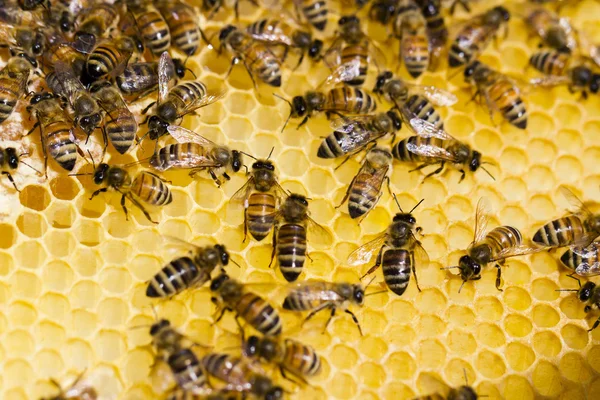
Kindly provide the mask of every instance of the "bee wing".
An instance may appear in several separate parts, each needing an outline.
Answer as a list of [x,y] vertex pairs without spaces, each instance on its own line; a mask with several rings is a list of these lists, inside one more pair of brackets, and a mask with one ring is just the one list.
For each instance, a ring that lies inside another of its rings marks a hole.
[[190,142],[198,144],[202,146],[211,147],[217,146],[216,144],[208,139],[197,133],[193,131],[177,125],[169,125],[167,129],[171,136],[180,143],[188,143]]
[[354,59],[348,62],[338,65],[326,79],[324,82],[319,85],[319,87],[326,86],[332,86],[342,82],[346,82],[352,80],[360,75],[360,60]]
[[548,87],[563,85],[567,85],[571,83],[571,79],[567,76],[548,75],[542,77],[534,78],[529,81],[529,84],[533,86]]
[[198,109],[209,105],[219,100],[225,96],[227,90],[220,90],[222,91],[215,92],[204,96],[195,100],[195,101],[191,102],[184,107],[178,115],[178,118],[180,118],[187,114],[188,114]]
[[163,245],[161,250],[165,252],[170,257],[179,257],[199,251],[202,248],[191,243],[173,236],[167,235],[162,235],[161,240]]
[[457,140],[442,129],[438,129],[432,124],[422,119],[418,118],[411,118],[409,122],[414,131],[420,136],[424,138],[429,138],[434,137],[443,140]]
[[4,44],[16,45],[16,42],[14,33],[14,29],[15,29],[13,25],[5,23],[4,23],[0,25],[0,41],[3,45]]
[[431,85],[424,86],[415,84],[405,83],[410,89],[413,92],[419,93],[429,100],[433,105],[437,106],[441,106],[448,107],[454,105],[458,100],[457,96],[447,90],[441,89]]
[[158,83],[159,87],[158,96],[158,102],[159,104],[165,101],[167,97],[169,90],[169,82],[171,78],[174,74],[175,67],[169,53],[165,51],[161,54],[158,65]]
[[188,154],[184,159],[170,160],[167,166],[158,166],[152,165],[153,168],[158,171],[165,171],[171,168],[189,169],[196,168],[209,168],[213,167],[215,168],[222,167],[222,165],[217,163],[213,160],[201,155],[195,154]]
[[424,144],[407,143],[406,148],[411,152],[420,156],[432,158],[439,159],[451,162],[456,162],[456,157],[452,153],[441,147],[432,145]]
[[428,266],[428,265],[430,261],[428,254],[422,245],[420,241],[418,241],[413,235],[413,241],[414,239],[415,243],[413,250],[415,262],[415,265],[417,265],[421,268]]
[[587,246],[573,246],[566,252],[571,252],[580,256],[582,259],[581,263],[575,268],[575,274],[586,277],[600,275],[600,262],[596,261],[590,264],[589,259],[598,260],[597,256],[599,249],[599,243],[595,242]]
[[472,245],[479,242],[484,239],[487,232],[487,227],[489,220],[489,209],[487,199],[482,197],[478,202],[476,211],[475,224],[474,237]]
[[504,249],[496,254],[490,261],[499,261],[511,257],[520,256],[537,253],[542,251],[546,251],[547,249],[543,247],[534,247],[526,245],[518,245],[520,246],[515,246]]
[[64,91],[63,95],[68,99],[71,104],[74,102],[76,93],[83,91],[85,91],[85,88],[78,78],[76,76],[71,66],[61,61],[57,61],[54,65],[54,67],[57,79],[60,83],[63,91]]
[[350,116],[339,118],[335,118],[330,121],[330,127],[337,131],[348,133],[356,133],[362,131],[366,131],[366,124],[373,119],[368,115],[358,115],[356,116]]
[[310,240],[316,243],[333,243],[333,237],[331,233],[324,227],[316,222],[315,220],[308,216],[308,231],[310,238]]
[[323,61],[327,67],[331,69],[335,68],[341,64],[341,52],[344,41],[339,37],[337,37],[328,49],[324,52],[323,57]]
[[287,295],[294,293],[301,293],[302,298],[308,301],[321,301],[338,302],[343,299],[335,289],[335,284],[327,284],[323,288],[323,281],[311,280],[303,282],[290,284],[286,287]]
[[574,50],[577,46],[577,41],[574,34],[574,30],[571,25],[570,22],[569,18],[564,17],[560,17],[558,21],[558,25],[562,28],[567,37],[567,44],[566,44],[569,49]]
[[254,185],[254,180],[252,177],[247,180],[247,182],[235,192],[231,198],[230,202],[235,203],[245,203]]
[[355,250],[348,256],[347,262],[349,266],[357,266],[362,265],[368,263],[374,254],[380,251],[381,247],[385,244],[385,242],[388,237],[387,231],[378,236],[374,239],[366,243]]
[[586,217],[592,215],[592,213],[587,207],[582,200],[569,189],[564,186],[560,186],[559,190],[561,193],[567,200],[573,208],[574,214],[584,214]]

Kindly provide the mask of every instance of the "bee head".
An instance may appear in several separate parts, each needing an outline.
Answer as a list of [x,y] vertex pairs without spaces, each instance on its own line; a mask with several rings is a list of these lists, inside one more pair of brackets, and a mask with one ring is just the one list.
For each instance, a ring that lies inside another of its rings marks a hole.
[[588,281],[579,289],[578,293],[578,297],[581,302],[587,302],[590,298],[596,286],[596,284]]
[[488,13],[489,17],[493,20],[492,23],[495,22],[502,22],[502,21],[506,22],[510,20],[511,15],[509,11],[509,10],[502,6],[497,6],[491,11],[493,12]]
[[396,131],[400,130],[402,126],[402,122],[401,118],[395,110],[390,110],[386,113],[391,120],[392,121],[394,130]]
[[481,166],[481,155],[482,154],[477,151],[473,151],[472,153],[472,157],[469,163],[469,169],[474,172]]
[[306,100],[301,96],[295,96],[292,100],[292,110],[293,116],[297,117],[301,117],[305,115],[307,111],[308,106]]
[[219,253],[219,257],[222,264],[224,266],[228,265],[229,261],[229,255],[224,245],[220,245],[218,244],[214,246],[215,250]]
[[361,29],[360,22],[359,18],[353,14],[348,16],[344,16],[339,19],[338,24],[341,30],[342,37],[347,41],[354,42],[361,38],[363,34]]
[[59,20],[59,24],[60,28],[63,33],[71,32],[72,31],[74,27],[72,18],[71,14],[67,11],[63,11]]
[[180,79],[184,77],[187,69],[186,68],[183,61],[181,59],[175,58],[172,61],[175,67],[175,72],[176,76]]
[[465,78],[469,78],[473,76],[476,70],[481,64],[479,61],[475,61],[467,65],[467,66],[464,71],[464,76]]
[[274,386],[267,392],[265,396],[265,400],[275,400],[282,399],[284,395],[284,392],[282,388],[278,386]]
[[35,34],[32,44],[32,53],[39,56],[43,53],[45,46],[45,37],[42,32],[37,31]]
[[251,335],[244,344],[244,348],[243,349],[244,355],[248,357],[252,357],[256,356],[259,351],[260,342],[260,338],[254,335]]
[[232,25],[228,25],[221,29],[221,30],[219,34],[219,41],[223,42],[224,41],[228,38],[231,33],[237,30],[238,29],[234,26]]
[[82,130],[88,135],[92,133],[100,124],[102,120],[100,113],[96,113],[91,115],[79,118],[77,121],[77,123]]
[[162,319],[157,322],[151,325],[150,331],[150,335],[152,336],[156,335],[159,331],[166,327],[170,326],[170,322],[166,319]]
[[211,291],[215,291],[219,290],[225,281],[229,280],[229,276],[227,274],[223,273],[211,281],[210,289]]
[[390,71],[386,71],[377,76],[375,86],[373,90],[374,93],[381,93],[383,88],[383,87],[388,80],[392,79],[393,75],[394,74]]
[[460,273],[462,280],[466,282],[466,281],[474,279],[478,279],[481,273],[481,268],[480,264],[476,262],[468,255],[463,255],[459,260],[459,267]]
[[19,159],[15,148],[9,147],[5,149],[7,160],[6,160],[10,169],[16,169],[18,166]]
[[148,125],[149,135],[150,139],[155,140],[162,136],[166,134],[169,123],[163,120],[155,115],[150,117],[148,121]]
[[306,197],[302,195],[294,193],[289,196],[289,198],[290,200],[303,205],[304,206],[308,206],[308,202]]
[[32,96],[31,101],[30,99],[30,104],[37,104],[41,102],[42,101],[51,99],[55,97],[53,93],[45,92],[41,92],[43,93],[38,93]]
[[255,162],[254,162],[252,166],[252,169],[260,171],[260,170],[264,170],[272,172],[274,172],[275,168],[271,161],[265,160],[259,160]]
[[109,165],[105,163],[101,163],[96,169],[94,173],[93,178],[95,184],[98,185],[102,184],[107,178],[107,173],[110,168],[110,166]]
[[232,152],[231,167],[234,172],[238,172],[241,168],[243,166],[243,162],[242,153],[236,150],[232,150]]
[[595,93],[593,94],[598,93],[599,89],[600,91],[600,74],[593,74],[593,75],[590,82],[589,87],[590,92]]
[[583,87],[587,86],[591,81],[593,76],[592,71],[588,67],[582,66],[578,66],[573,68],[571,72],[572,81],[574,86],[578,86]]
[[397,213],[393,218],[393,222],[403,222],[412,226],[416,225],[416,218],[410,213]]
[[374,21],[378,22],[384,25],[388,24],[391,19],[396,13],[396,3],[388,1],[376,1],[371,7],[369,11],[369,18]]
[[309,57],[312,59],[318,58],[321,54],[324,45],[323,41],[319,40],[320,39],[315,39],[311,44],[309,48],[308,53]]
[[472,387],[465,385],[459,387],[456,391],[456,397],[454,397],[458,400],[474,400],[478,399],[478,395]]
[[362,286],[360,285],[355,285],[354,284],[352,297],[354,302],[358,305],[362,305],[364,301],[364,290]]

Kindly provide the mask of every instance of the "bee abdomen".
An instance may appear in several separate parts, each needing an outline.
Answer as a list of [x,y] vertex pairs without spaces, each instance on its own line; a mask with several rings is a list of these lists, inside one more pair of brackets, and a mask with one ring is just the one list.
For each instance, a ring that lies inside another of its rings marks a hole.
[[391,291],[398,295],[402,295],[405,291],[409,283],[411,270],[412,259],[409,251],[402,249],[389,249],[384,252],[382,262],[382,269],[385,282]]
[[410,36],[402,40],[402,56],[407,70],[412,77],[416,78],[426,71],[429,65],[429,44],[427,38],[423,36]]
[[342,140],[346,137],[347,133],[339,131],[335,131],[324,139],[318,149],[317,154],[318,158],[334,158],[339,157],[344,155],[345,153],[340,144]]
[[360,174],[356,176],[353,186],[350,190],[348,205],[349,215],[354,219],[363,216],[373,208],[379,196],[379,189],[372,186],[369,182],[370,175],[364,174]]
[[143,39],[153,55],[158,56],[169,49],[171,42],[170,32],[166,22],[160,14],[155,10],[149,10],[136,16],[136,23],[137,23]]
[[174,47],[180,50],[184,53],[189,56],[196,54],[200,46],[201,36],[199,27],[193,19],[197,18],[194,12],[185,5],[178,5],[172,8],[174,6],[159,7],[159,10],[165,19],[169,29]]
[[147,171],[143,171],[133,180],[131,191],[144,202],[152,205],[161,206],[171,203],[172,197],[169,187],[157,176]]
[[536,232],[532,240],[539,245],[554,247],[560,247],[567,246],[572,244],[585,233],[585,230],[582,221],[576,216],[567,216],[547,223]]
[[277,238],[277,249],[279,266],[284,277],[288,282],[292,282],[296,280],[302,271],[305,260],[306,248],[306,230],[304,226],[297,224],[285,224],[279,228]]
[[600,274],[600,259],[599,255],[600,247],[600,242],[593,242],[587,248],[578,247],[567,250],[561,257],[561,262],[568,268],[572,270],[577,274],[581,276],[594,276]]
[[188,165],[190,160],[204,154],[204,149],[200,144],[190,142],[188,143],[181,143],[169,144],[162,148],[150,158],[150,165],[158,170],[163,171],[172,168],[177,168],[177,162],[184,162]]
[[172,261],[164,267],[152,278],[147,287],[146,296],[151,297],[169,297],[179,293],[188,288],[202,285],[210,279],[210,274],[206,271],[200,270],[194,260],[188,257],[182,257]]
[[106,46],[100,45],[89,55],[87,62],[87,71],[92,78],[99,78],[113,71],[119,61],[121,54],[118,49],[113,46]]
[[132,63],[123,72],[116,77],[117,84],[119,88],[124,94],[129,95],[149,90],[158,85],[158,78],[156,68],[156,63]]
[[568,64],[569,55],[561,52],[551,51],[539,51],[532,55],[529,60],[529,64],[537,70],[545,74],[552,75],[563,75]]
[[248,199],[248,207],[246,212],[248,220],[248,228],[252,236],[258,241],[260,241],[268,235],[274,224],[276,207],[273,195],[266,193],[253,193]]
[[321,365],[320,358],[316,352],[310,347],[294,341],[286,341],[285,353],[281,364],[286,369],[301,376],[316,376],[321,371]]
[[285,299],[283,303],[283,308],[287,310],[300,311],[312,310],[320,306],[324,302],[318,296],[314,296],[313,293],[319,291],[328,289],[325,285],[321,283],[321,288],[317,287],[310,288],[306,287],[297,289],[290,293]]
[[248,57],[247,62],[250,66],[250,69],[265,83],[274,87],[280,87],[282,82],[281,71],[281,66],[279,61],[267,47],[261,43],[256,42],[252,44],[252,48],[248,52]]
[[44,132],[47,136],[46,141],[48,152],[55,161],[64,169],[70,171],[74,168],[77,156],[77,147],[71,139],[71,125],[61,121],[60,122],[56,122],[44,127]]
[[492,103],[496,105],[502,112],[504,117],[513,125],[521,129],[525,129],[527,125],[527,114],[525,106],[521,98],[512,83],[506,80],[502,80],[491,86],[489,93]]
[[278,313],[273,307],[260,297],[253,293],[248,292],[244,294],[236,305],[236,312],[257,330],[265,335],[275,336],[281,334],[282,328],[282,324]]
[[200,99],[207,95],[207,89],[205,85],[201,82],[197,81],[188,81],[179,84],[171,89],[168,95],[168,101],[173,101],[177,105],[177,109],[180,110],[184,108],[188,104],[196,99]]
[[494,255],[505,249],[520,246],[523,242],[521,233],[515,228],[511,226],[501,226],[491,230],[485,237],[486,242],[492,247],[492,252]]
[[106,132],[111,142],[115,148],[120,154],[124,154],[132,145],[137,132],[138,125],[132,113],[126,108],[127,107],[120,109],[116,112],[109,113],[109,118],[105,118],[105,126]]
[[443,129],[443,123],[439,114],[435,109],[431,103],[423,96],[419,94],[416,94],[409,96],[404,105],[414,114],[419,118],[428,122],[434,126],[439,129]]
[[303,13],[308,22],[312,25],[318,30],[323,31],[325,28],[327,21],[328,10],[326,0],[304,0],[303,3],[304,3],[301,7]]
[[327,101],[324,109],[342,112],[347,112],[357,114],[367,114],[376,110],[377,105],[373,98],[365,91],[359,88],[341,87],[330,90],[327,95]]
[[6,120],[12,113],[18,101],[21,96],[21,90],[16,80],[7,78],[0,78],[0,123]]
[[204,374],[203,369],[196,355],[190,349],[183,349],[169,356],[168,363],[172,371],[179,386],[186,391],[193,391],[197,390],[206,384],[206,377]]
[[368,56],[368,47],[358,44],[356,45],[350,45],[343,48],[341,54],[341,63],[344,64],[349,63],[355,60],[359,60],[359,75],[345,82],[349,85],[354,86],[361,86],[364,82],[366,78],[369,63]]

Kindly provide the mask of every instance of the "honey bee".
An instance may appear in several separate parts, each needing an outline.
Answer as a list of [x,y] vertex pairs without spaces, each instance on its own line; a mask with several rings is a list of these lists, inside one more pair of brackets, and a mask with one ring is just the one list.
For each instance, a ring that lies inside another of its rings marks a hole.
[[302,14],[308,23],[320,31],[324,31],[326,27],[329,12],[327,2],[326,0],[293,0],[294,5],[298,14]]
[[205,37],[203,32],[198,25],[198,17],[192,7],[182,1],[176,0],[161,0],[154,3],[164,18],[168,26],[171,36],[172,45],[185,54],[189,56],[199,53],[201,40]]
[[16,48],[32,56],[39,56],[44,52],[46,45],[46,40],[44,34],[40,29],[33,29],[29,27],[21,26],[13,26],[9,24],[0,24],[0,47]]
[[543,44],[564,53],[571,53],[577,46],[577,41],[574,35],[574,31],[569,22],[568,18],[561,18],[546,8],[537,7],[527,14],[525,21],[534,32],[539,35],[542,40]]
[[135,40],[127,36],[121,36],[100,43],[88,56],[86,65],[86,69],[89,76],[94,80],[111,75],[117,75],[126,65],[132,55],[139,48]]
[[281,74],[281,64],[279,59],[261,42],[254,39],[248,34],[231,25],[227,25],[219,33],[220,48],[224,47],[234,55],[231,65],[230,71],[237,62],[241,61],[244,65],[254,85],[256,86],[254,76],[270,86],[276,87],[280,87],[282,79]]
[[163,179],[147,171],[143,171],[137,175],[132,179],[131,175],[124,169],[118,166],[110,166],[105,163],[101,163],[95,170],[93,177],[95,185],[107,185],[97,190],[91,195],[90,200],[101,193],[108,191],[110,187],[121,194],[121,205],[128,221],[128,212],[125,202],[126,198],[130,201],[143,212],[147,219],[151,222],[157,224],[158,222],[152,220],[149,214],[141,202],[155,206],[164,206],[172,203],[172,196],[169,188]]
[[126,0],[127,8],[132,15],[140,35],[145,45],[154,56],[158,56],[167,51],[171,45],[171,34],[167,23],[159,11],[150,0]]
[[510,12],[505,8],[501,6],[497,6],[481,14],[477,15],[470,20],[462,27],[451,46],[449,52],[449,66],[453,68],[466,65],[477,59],[480,54],[488,45],[492,38],[496,36],[500,28],[506,25],[510,18]]
[[274,384],[271,379],[261,373],[257,372],[255,368],[242,358],[233,356],[223,353],[211,353],[202,358],[202,363],[208,375],[227,383],[226,389],[252,394],[256,399],[271,400],[282,399],[284,392],[282,388]]
[[571,93],[580,90],[583,98],[587,98],[587,90],[595,94],[600,90],[600,74],[593,73],[591,69],[584,65],[571,66],[571,55],[555,51],[549,51],[543,50],[535,53],[529,58],[529,64],[542,73],[547,75],[540,78],[535,78],[530,81],[533,86],[550,87],[560,85],[567,85]]
[[72,67],[61,61],[57,61],[54,65],[54,79],[50,73],[45,79],[50,89],[55,93],[67,99],[73,110],[74,116],[74,124],[80,128],[89,136],[95,129],[99,127],[102,121],[102,116],[101,109],[97,102],[89,92],[85,88],[76,75]]
[[442,172],[447,162],[453,164],[461,173],[460,183],[465,178],[466,174],[465,169],[475,172],[480,168],[484,170],[491,178],[495,180],[488,170],[482,165],[490,163],[481,161],[482,156],[480,152],[472,149],[466,144],[459,141],[446,132],[423,120],[418,119],[414,119],[409,122],[418,135],[409,137],[393,145],[392,151],[393,157],[403,162],[424,163],[411,171],[416,171],[435,164],[439,164],[439,168],[425,176],[425,179]]
[[[103,131],[118,152],[122,155],[129,150],[132,145],[137,133],[138,125],[133,113],[129,110],[118,89],[108,81],[104,80],[93,83],[90,87],[90,92],[95,99],[106,114],[104,121],[104,127]],[[105,146],[109,143],[105,142]]]
[[85,371],[78,376],[68,389],[63,390],[60,384],[55,379],[50,379],[50,381],[59,391],[58,395],[46,398],[41,398],[41,400],[94,400],[98,399],[98,393],[89,383],[82,380],[83,375]]
[[403,61],[409,74],[415,79],[428,69],[430,61],[430,43],[427,35],[426,20],[419,7],[414,0],[399,0],[398,11],[394,24],[394,35],[400,42],[400,60]]
[[445,47],[448,37],[448,30],[442,14],[442,8],[440,0],[416,0],[421,9],[421,11],[426,20],[426,23],[429,41],[434,54],[438,53],[441,49]]
[[312,377],[318,375],[321,371],[321,361],[319,356],[312,347],[288,338],[282,341],[278,339],[270,337],[266,337],[250,336],[243,344],[243,350],[244,356],[254,359],[258,359],[278,366],[283,377],[292,380],[286,375],[289,374],[307,384],[305,377]]
[[429,263],[429,257],[419,241],[415,238],[415,232],[420,233],[421,228],[416,226],[416,220],[412,213],[423,201],[416,204],[410,212],[404,213],[395,195],[393,195],[400,212],[395,215],[387,230],[371,241],[360,247],[350,254],[348,261],[349,266],[357,266],[367,263],[377,251],[376,264],[365,273],[364,277],[374,272],[381,266],[383,271],[384,280],[391,291],[400,296],[406,291],[410,280],[411,269],[418,290],[420,290],[416,273],[416,266],[423,267]]
[[600,275],[600,257],[599,253],[600,249],[600,242],[595,241],[587,246],[573,246],[562,255],[560,259],[564,266],[572,270],[574,274],[585,277]]
[[[577,296],[580,302],[587,303],[583,310],[587,313],[593,309],[596,310],[600,309],[600,287],[593,282],[589,281],[582,286],[580,279],[577,278],[571,275],[567,275],[578,282],[579,289],[560,289],[556,291],[570,291],[577,292]],[[600,316],[594,323],[592,327],[587,331],[590,332],[597,328],[600,324]]]
[[229,264],[230,258],[229,254],[223,245],[218,245],[201,247],[179,240],[175,238],[167,237],[168,241],[178,245],[187,250],[188,254],[174,259],[162,268],[148,283],[146,294],[147,297],[156,298],[172,297],[188,289],[197,288],[202,286],[211,279],[211,273],[219,265],[222,269]]
[[50,93],[38,93],[31,96],[30,105],[26,108],[37,121],[30,133],[39,127],[40,129],[42,146],[44,157],[44,170],[47,176],[47,158],[48,153],[65,170],[70,171],[74,168],[77,157],[77,147],[73,140],[72,123],[64,111],[64,105],[56,96]]
[[[123,95],[127,96],[131,96],[136,100],[140,99],[154,92],[158,86],[159,80],[158,70],[159,62],[137,62],[135,63],[129,63],[121,73],[116,76],[116,84]],[[170,66],[166,68],[167,79],[169,80],[175,77],[179,78],[183,78],[187,69],[179,59],[172,59],[172,70]]]
[[276,213],[280,200],[284,197],[285,193],[284,189],[278,184],[275,172],[275,167],[272,162],[267,159],[254,162],[251,169],[251,176],[248,180],[233,196],[231,202],[243,203],[244,209],[244,241],[246,241],[248,231],[256,241],[261,241],[266,237],[274,226]]
[[277,258],[280,269],[285,279],[289,282],[295,281],[301,273],[305,262],[307,245],[307,233],[322,238],[328,237],[328,232],[310,217],[308,209],[308,201],[306,197],[298,194],[291,193],[285,200],[277,212],[276,221],[273,237],[273,250],[269,266],[271,265],[277,252]]
[[565,187],[561,186],[559,190],[576,210],[575,212],[547,223],[539,229],[534,235],[532,240],[535,244],[551,248],[555,248],[569,246],[581,246],[586,247],[596,238],[600,235],[600,214],[593,214],[575,194]]
[[27,166],[37,172],[40,172],[28,164],[21,160],[21,157],[27,154],[17,154],[16,149],[12,147],[8,147],[4,148],[0,147],[0,173],[6,176],[14,187],[17,192],[21,192],[17,187],[12,176],[11,172],[18,168],[19,162]]
[[290,101],[277,95],[275,96],[287,102],[290,107],[290,113],[282,129],[282,132],[291,118],[303,118],[302,122],[298,125],[298,129],[305,124],[314,112],[324,112],[327,114],[336,114],[342,116],[345,114],[368,114],[376,110],[377,104],[372,96],[366,91],[360,88],[341,87],[331,89],[326,92],[310,91],[305,93],[304,96],[296,96]]
[[21,97],[25,94],[30,73],[37,65],[35,59],[31,57],[24,52],[19,52],[10,58],[6,65],[0,71],[0,124],[9,118]]
[[59,2],[56,3],[46,10],[45,9],[46,18],[46,22],[51,26],[59,28],[62,33],[68,34],[73,31],[74,27],[74,16],[71,12],[68,6]]
[[77,30],[75,33],[75,47],[83,52],[88,53],[93,49],[98,39],[102,37],[108,30],[117,26],[120,20],[121,8],[116,5],[100,2],[92,5],[88,8],[84,9],[78,16],[77,21]]
[[188,114],[200,108],[211,104],[218,100],[223,96],[223,92],[215,93],[210,93],[204,84],[199,81],[185,81],[180,83],[169,89],[169,82],[172,76],[172,62],[170,56],[166,52],[161,55],[158,68],[158,98],[157,102],[150,103],[141,113],[146,113],[148,109],[156,104],[156,112],[147,119],[148,127],[148,135],[152,140],[156,140],[167,133],[168,126]]
[[441,269],[459,269],[461,278],[463,281],[459,289],[459,293],[467,281],[481,279],[481,269],[494,262],[497,269],[495,286],[500,292],[501,278],[501,268],[505,263],[507,258],[535,253],[544,250],[539,248],[531,247],[525,244],[522,236],[518,229],[511,226],[499,226],[487,232],[487,227],[489,216],[486,207],[485,200],[481,199],[478,203],[475,219],[475,225],[474,238],[467,250],[468,254],[461,257],[458,266],[447,267]]
[[191,169],[190,176],[194,176],[199,172],[206,169],[219,188],[222,182],[217,175],[223,176],[226,180],[230,179],[228,172],[236,173],[240,170],[243,164],[242,153],[236,150],[231,150],[226,146],[218,145],[197,133],[176,125],[170,125],[167,132],[179,142],[175,144],[170,144],[162,148],[150,158],[150,164],[153,168],[159,171],[164,171],[172,168],[177,169]]
[[[44,52],[44,58],[45,64],[53,66],[60,62],[68,65],[73,69],[75,76],[80,77],[85,69],[85,67],[87,60],[85,55],[76,50],[71,43],[68,43],[61,40],[57,40],[51,44],[46,52]],[[53,72],[47,75],[47,80],[49,75],[55,75]]]
[[358,329],[361,336],[363,335],[362,330],[357,318],[352,311],[347,308],[348,304],[352,304],[362,306],[364,302],[365,291],[361,284],[356,284],[337,282],[315,281],[309,281],[298,284],[292,288],[283,302],[283,308],[287,310],[301,312],[306,311],[310,311],[304,322],[308,321],[318,312],[324,310],[329,309],[331,313],[322,332],[324,333],[335,314],[338,308],[342,309],[351,316]]
[[167,363],[173,374],[178,386],[184,391],[195,394],[202,394],[206,392],[207,380],[202,364],[194,352],[189,348],[182,348],[168,355]]
[[374,208],[382,195],[381,190],[384,182],[387,182],[389,190],[389,175],[391,171],[393,158],[390,152],[380,147],[375,147],[367,152],[364,162],[358,172],[349,185],[346,193],[340,204],[335,208],[339,208],[348,199],[348,210],[349,214],[352,219],[363,218]]
[[426,121],[439,129],[443,129],[443,122],[439,113],[433,106],[453,106],[457,101],[457,97],[453,94],[445,90],[432,86],[424,86],[413,84],[399,78],[394,78],[393,72],[385,71],[377,77],[376,83],[373,92],[377,94],[382,94],[386,100],[396,105],[400,111],[405,121],[409,121],[414,118],[418,118]]
[[297,65],[301,64],[306,53],[313,60],[320,58],[323,45],[322,41],[318,39],[313,40],[310,32],[297,29],[286,22],[282,20],[273,18],[269,19],[265,18],[257,21],[249,25],[246,29],[247,33],[252,36],[255,40],[261,41],[267,44],[280,45],[285,46],[285,51],[283,59],[285,59],[289,48],[297,49],[300,53],[300,57]]
[[149,333],[152,339],[152,343],[157,352],[157,358],[164,361],[168,360],[169,355],[173,354],[184,348],[183,344],[187,338],[174,328],[168,319],[161,319],[151,324]]
[[478,61],[474,61],[467,66],[464,72],[465,80],[476,88],[476,92],[475,96],[482,97],[487,105],[491,121],[494,122],[493,115],[493,111],[499,111],[510,124],[520,129],[526,129],[528,114],[524,103],[521,98],[519,89],[513,80],[501,73],[492,69]]
[[394,133],[400,130],[402,125],[402,120],[397,111],[393,109],[384,113],[380,113],[372,115],[353,117],[347,117],[336,119],[331,122],[334,131],[323,140],[317,152],[318,158],[334,158],[357,153],[380,138],[390,133]]
[[0,3],[0,21],[17,26],[37,27],[43,25],[43,23],[40,19],[37,13],[28,10],[24,10],[16,4],[16,2],[7,0]]
[[250,291],[240,282],[231,278],[223,272],[221,275],[212,280],[210,287],[213,296],[211,300],[220,310],[219,316],[216,318],[215,323],[219,322],[227,310],[236,313],[236,323],[240,317],[258,331],[267,336],[277,336],[281,334],[282,330],[282,323],[278,311],[274,308],[266,301],[256,294]]

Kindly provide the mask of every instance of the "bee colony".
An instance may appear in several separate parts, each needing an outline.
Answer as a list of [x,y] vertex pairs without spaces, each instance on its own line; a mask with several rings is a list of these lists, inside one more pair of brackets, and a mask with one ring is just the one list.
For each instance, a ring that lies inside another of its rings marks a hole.
[[[516,1],[294,0],[285,2],[134,0],[124,2],[0,0],[0,42],[3,46],[0,79],[0,166],[3,170],[0,211],[0,399],[411,399],[437,394],[443,398],[535,399],[600,399],[600,329],[593,329],[599,317],[598,256],[600,177],[596,139],[599,133],[598,1]],[[294,27],[280,35],[260,35],[279,24]],[[447,39],[438,22],[441,15],[449,31]]]

